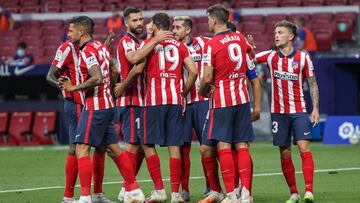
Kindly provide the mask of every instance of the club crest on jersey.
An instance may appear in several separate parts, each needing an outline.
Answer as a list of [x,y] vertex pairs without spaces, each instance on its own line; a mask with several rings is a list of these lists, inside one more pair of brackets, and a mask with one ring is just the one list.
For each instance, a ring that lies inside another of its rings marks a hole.
[[274,77],[275,77],[282,80],[297,81],[298,79],[298,75],[296,74],[286,72],[275,70],[274,73]]
[[292,63],[292,67],[295,71],[299,66],[299,63],[297,61],[293,61]]

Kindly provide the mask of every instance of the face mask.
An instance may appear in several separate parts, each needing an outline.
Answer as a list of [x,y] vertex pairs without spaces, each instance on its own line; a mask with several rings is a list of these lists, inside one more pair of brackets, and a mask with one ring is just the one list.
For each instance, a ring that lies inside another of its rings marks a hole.
[[0,7],[0,13],[2,13],[3,9],[2,11],[2,7]]
[[112,15],[114,16],[118,16],[119,14],[119,12],[113,12]]
[[19,57],[23,57],[25,54],[25,50],[21,49],[19,49],[17,50],[17,54]]

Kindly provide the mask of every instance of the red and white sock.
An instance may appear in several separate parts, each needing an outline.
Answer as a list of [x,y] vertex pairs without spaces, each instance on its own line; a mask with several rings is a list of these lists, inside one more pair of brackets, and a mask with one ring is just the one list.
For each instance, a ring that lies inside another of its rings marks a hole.
[[96,193],[102,193],[102,188],[104,173],[104,167],[105,157],[105,153],[100,153],[94,152],[93,155],[92,163],[93,169],[93,186],[94,184],[93,192]]
[[70,153],[67,157],[66,161],[65,170],[66,181],[65,186],[64,197],[71,198],[74,196],[74,188],[76,183],[78,172],[78,166],[77,159],[75,155],[70,155]]
[[190,159],[190,155],[191,145],[185,145],[180,148],[181,152],[182,168],[182,174],[181,179],[182,191],[186,191],[189,192],[189,185],[190,169],[191,163]]
[[124,183],[125,191],[131,191],[139,188],[139,186],[136,180],[135,176],[135,172],[131,163],[126,153],[121,153],[114,161],[116,165],[124,180]]
[[90,194],[91,185],[92,173],[92,165],[91,161],[90,156],[86,156],[84,157],[78,158],[78,170],[80,182],[81,190],[81,196],[89,196]]
[[303,152],[302,154],[301,152],[302,164],[302,168],[304,177],[305,185],[305,191],[313,192],[313,185],[314,167],[314,163],[313,159],[312,154],[311,152]]
[[242,186],[246,188],[250,193],[251,195],[252,189],[252,184],[253,168],[252,159],[249,152],[248,148],[241,148],[237,150],[238,163],[239,169],[239,173],[241,180],[241,182]]
[[218,151],[220,161],[220,165],[222,176],[223,181],[225,186],[226,192],[229,193],[233,192],[235,188],[234,180],[235,176],[235,170],[232,153],[231,149],[223,149]]
[[159,158],[157,154],[155,154],[146,158],[147,166],[149,172],[154,184],[155,190],[160,190],[164,189],[162,178]]
[[295,169],[292,160],[292,158],[290,157],[286,158],[281,158],[281,165],[283,174],[290,190],[290,193],[298,193],[297,186],[296,187],[296,182]]

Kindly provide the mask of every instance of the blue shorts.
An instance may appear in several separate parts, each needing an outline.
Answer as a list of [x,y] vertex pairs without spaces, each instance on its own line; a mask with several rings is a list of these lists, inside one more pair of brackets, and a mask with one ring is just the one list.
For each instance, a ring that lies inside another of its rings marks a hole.
[[274,146],[286,147],[291,146],[291,141],[292,136],[292,132],[294,137],[294,142],[301,140],[308,140],[312,139],[311,128],[311,123],[307,114],[307,113],[282,114],[272,113],[271,116],[272,125],[273,143]]
[[230,107],[210,109],[208,118],[203,132],[202,139],[212,140],[216,142],[212,142],[210,146],[215,146],[214,144],[219,141],[229,143],[250,142],[254,140],[254,136],[251,119],[250,107],[249,102],[245,104]]
[[114,118],[114,111],[112,107],[111,109],[99,110],[84,110],[81,112],[80,119],[77,131],[77,134],[73,143],[88,144],[97,147],[104,145],[106,146],[112,144],[118,143],[115,132],[113,120]]
[[140,128],[141,126],[140,119],[142,112],[143,107],[131,106],[133,107],[117,107],[117,112],[116,119],[120,120],[121,126],[121,131],[124,136],[124,139],[126,143],[134,144],[139,145],[140,143]]
[[154,106],[144,107],[142,116],[143,128],[141,134],[141,143],[147,145],[153,145],[157,144],[161,146],[183,146],[183,122],[182,109],[181,105],[160,105],[158,106]]
[[187,105],[185,113],[184,126],[184,142],[187,143],[191,143],[192,139],[192,129],[194,129],[198,139],[201,144],[203,142],[202,141],[201,137],[207,114],[209,110],[209,101],[202,101],[200,102],[196,102]]
[[66,120],[68,124],[69,129],[68,134],[69,132],[69,143],[73,143],[75,139],[75,137],[77,133],[77,129],[78,123],[83,106],[81,104],[77,104],[72,101],[73,100],[65,99],[64,106],[64,111],[66,116]]

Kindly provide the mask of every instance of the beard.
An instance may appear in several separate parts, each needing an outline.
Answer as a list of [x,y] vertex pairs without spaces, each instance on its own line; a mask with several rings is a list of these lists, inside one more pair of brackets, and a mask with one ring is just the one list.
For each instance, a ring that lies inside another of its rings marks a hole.
[[143,32],[143,27],[139,27],[135,28],[130,28],[130,31],[135,34],[138,35],[142,34]]

